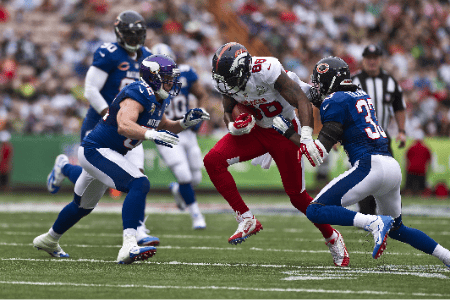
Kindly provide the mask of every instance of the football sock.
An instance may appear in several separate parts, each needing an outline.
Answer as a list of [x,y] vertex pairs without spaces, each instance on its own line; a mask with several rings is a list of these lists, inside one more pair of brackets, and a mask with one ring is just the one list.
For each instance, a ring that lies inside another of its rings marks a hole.
[[337,235],[336,231],[333,231],[333,233],[330,237],[326,238],[325,239],[326,242],[328,242],[338,237],[338,233]]
[[53,231],[57,233],[62,235],[64,233],[74,225],[82,218],[90,213],[94,209],[85,209],[81,208],[78,204],[81,197],[75,194],[74,201],[71,202],[64,207],[59,214],[55,222],[52,227]]
[[125,238],[127,236],[136,236],[137,232],[137,230],[132,228],[126,228],[128,229],[124,229],[123,232],[123,237]]
[[132,180],[130,184],[128,185],[129,191],[123,202],[122,212],[123,228],[126,229],[131,228],[135,229],[140,225],[140,221],[143,221],[144,214],[146,201],[146,196],[150,189],[150,184],[149,180],[145,177],[139,177],[139,178]]
[[77,165],[73,165],[68,163],[60,170],[62,170],[62,174],[66,176],[71,182],[75,184],[82,171],[82,167]]
[[437,245],[433,252],[432,251],[432,255],[438,258],[445,264],[449,266],[450,266],[450,251],[439,244],[437,244]]
[[194,202],[187,206],[187,208],[190,214],[193,219],[198,217],[201,216],[201,213],[197,202]]
[[196,200],[194,191],[191,184],[189,183],[185,184],[179,184],[179,192],[181,195],[187,206],[195,202]]
[[353,225],[353,219],[355,218],[356,212],[347,209],[341,206],[328,205],[326,206],[322,204],[318,203],[313,203],[307,207],[306,215],[310,221],[320,224],[326,224],[328,223],[332,225],[351,226]]
[[437,242],[423,232],[417,229],[408,227],[404,225],[401,220],[401,215],[395,219],[392,228],[389,233],[389,237],[402,242],[410,245],[415,248],[424,252],[431,255],[434,251],[437,245]]
[[363,214],[358,212],[354,217],[353,222],[353,226],[363,229],[365,229],[365,227],[377,219],[379,217],[376,215],[369,215]]
[[252,218],[253,216],[252,212],[249,210],[240,216],[244,217],[242,218]]

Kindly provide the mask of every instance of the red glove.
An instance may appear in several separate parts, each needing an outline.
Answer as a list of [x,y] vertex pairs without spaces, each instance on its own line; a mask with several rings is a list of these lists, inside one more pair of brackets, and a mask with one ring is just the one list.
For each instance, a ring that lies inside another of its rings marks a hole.
[[247,134],[251,131],[255,124],[255,120],[253,116],[253,115],[246,113],[242,113],[236,118],[235,122],[230,122],[228,126],[229,130],[232,135],[240,135]]

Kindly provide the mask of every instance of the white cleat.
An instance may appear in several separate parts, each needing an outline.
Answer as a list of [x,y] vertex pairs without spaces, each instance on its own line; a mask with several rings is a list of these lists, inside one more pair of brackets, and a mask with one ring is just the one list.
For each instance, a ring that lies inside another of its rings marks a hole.
[[129,243],[124,245],[123,245],[119,252],[117,259],[117,263],[120,264],[130,264],[134,262],[135,261],[141,261],[146,260],[156,254],[156,248],[152,246],[140,247],[136,244]]
[[198,230],[205,229],[206,227],[206,223],[204,217],[202,215],[196,216],[198,217],[193,218],[193,228],[194,230]]
[[52,170],[49,174],[47,178],[47,188],[50,193],[54,194],[58,192],[60,188],[61,184],[65,177],[62,173],[62,169],[68,162],[69,164],[69,160],[67,156],[63,154],[61,154],[56,157],[54,166]]
[[333,261],[336,266],[345,267],[349,265],[349,255],[342,236],[337,230],[333,230],[337,233],[338,237],[327,242],[326,243],[332,255],[333,259]]
[[394,222],[393,218],[389,216],[385,216],[381,215],[376,217],[378,218],[372,222],[364,228],[366,231],[370,231],[373,235],[375,244],[372,256],[375,259],[379,258],[382,254],[386,247],[386,241],[390,230]]
[[58,242],[47,233],[45,233],[33,239],[33,245],[39,250],[43,250],[50,254],[53,257],[69,257],[69,255],[63,251]]
[[160,242],[159,238],[153,236],[149,236],[150,230],[146,228],[145,223],[148,217],[148,216],[143,220],[145,221],[140,221],[141,225],[137,227],[137,231],[136,235],[137,243],[140,246],[157,246],[161,243]]
[[244,218],[240,217],[241,222],[239,223],[238,228],[234,234],[228,239],[228,243],[236,245],[239,243],[239,244],[243,242],[249,237],[257,233],[261,230],[263,229],[263,228],[260,222],[253,216],[252,218]]

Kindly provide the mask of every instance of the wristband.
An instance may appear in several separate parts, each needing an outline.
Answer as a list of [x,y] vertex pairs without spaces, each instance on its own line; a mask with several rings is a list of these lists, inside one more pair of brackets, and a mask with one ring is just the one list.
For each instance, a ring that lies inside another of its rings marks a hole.
[[289,139],[294,133],[296,133],[295,129],[293,127],[289,127],[285,132],[283,135],[287,138]]
[[406,134],[405,130],[398,130],[399,134],[400,133]]

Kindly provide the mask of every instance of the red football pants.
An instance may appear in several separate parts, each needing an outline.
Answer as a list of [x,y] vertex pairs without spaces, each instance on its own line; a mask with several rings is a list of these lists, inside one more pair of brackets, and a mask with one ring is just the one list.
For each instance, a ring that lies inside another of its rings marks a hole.
[[[298,147],[272,128],[262,128],[256,125],[249,134],[238,136],[227,134],[212,148],[204,158],[204,164],[209,177],[219,193],[227,200],[233,210],[242,214],[249,210],[239,193],[235,182],[228,169],[229,166],[235,163],[249,160],[269,152],[276,163],[279,171],[284,189],[294,207],[305,214],[309,203],[313,200],[304,189],[304,183],[303,172],[301,164],[297,162]],[[314,224],[322,233],[325,238],[331,237],[334,228],[327,224]]]

